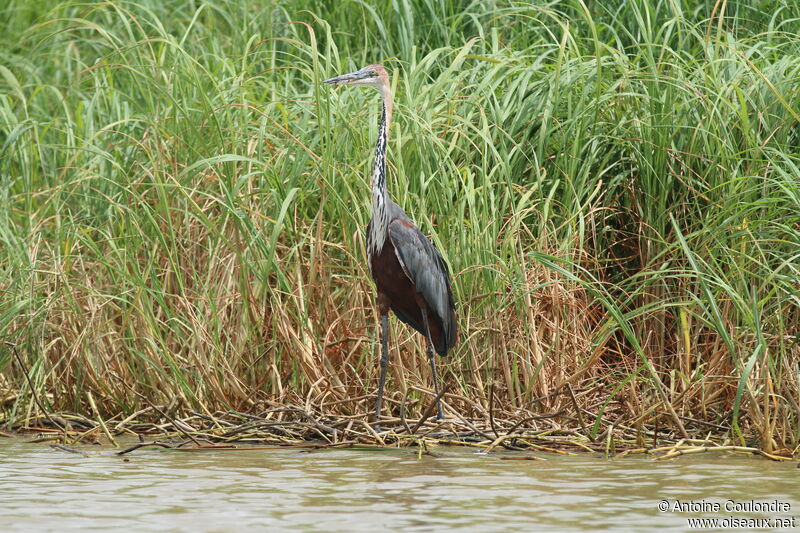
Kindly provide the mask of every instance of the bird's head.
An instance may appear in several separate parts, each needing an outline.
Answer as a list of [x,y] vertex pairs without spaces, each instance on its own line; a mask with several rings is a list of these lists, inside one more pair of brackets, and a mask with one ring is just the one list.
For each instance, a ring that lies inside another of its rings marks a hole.
[[323,82],[331,85],[339,85],[368,86],[377,88],[382,93],[389,88],[389,80],[388,75],[384,67],[378,64],[370,65],[353,72],[329,79]]

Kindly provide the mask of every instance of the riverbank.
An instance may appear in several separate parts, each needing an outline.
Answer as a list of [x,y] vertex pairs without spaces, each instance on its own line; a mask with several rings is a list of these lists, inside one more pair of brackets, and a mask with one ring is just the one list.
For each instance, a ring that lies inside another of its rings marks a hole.
[[[388,191],[433,241],[450,267],[461,343],[438,364],[450,416],[458,413],[495,441],[523,420],[526,431],[568,430],[591,448],[622,442],[705,439],[784,456],[800,449],[800,153],[800,3],[767,2],[762,10],[729,2],[620,0],[614,3],[429,1],[317,3],[312,13],[306,1],[88,3],[10,0],[0,16],[0,274],[0,427],[21,427],[67,411],[112,425],[156,406],[172,417],[207,428],[192,416],[233,411],[259,416],[276,406],[296,407],[340,432],[370,411],[378,379],[377,319],[364,249],[364,229],[370,216],[369,178],[379,113],[374,93],[334,90],[321,80],[379,61],[391,74],[395,103],[388,153]],[[386,418],[420,420],[430,404],[432,378],[421,337],[392,318]],[[149,411],[142,424],[171,424],[170,419]]]

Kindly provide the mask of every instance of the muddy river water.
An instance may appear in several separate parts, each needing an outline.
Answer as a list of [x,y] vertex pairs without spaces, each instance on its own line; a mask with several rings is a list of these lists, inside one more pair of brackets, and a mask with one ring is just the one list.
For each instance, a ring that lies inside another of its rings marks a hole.
[[31,444],[28,437],[0,438],[0,531],[176,531],[229,532],[252,531],[551,531],[754,530],[800,530],[800,470],[795,463],[778,463],[748,456],[703,454],[659,462],[643,455],[610,460],[591,454],[568,456],[540,455],[545,461],[521,460],[510,451],[483,455],[466,448],[436,449],[436,456],[418,456],[414,449],[265,450],[181,452],[144,448],[121,458],[111,448],[81,447],[88,457],[65,452],[45,444]]

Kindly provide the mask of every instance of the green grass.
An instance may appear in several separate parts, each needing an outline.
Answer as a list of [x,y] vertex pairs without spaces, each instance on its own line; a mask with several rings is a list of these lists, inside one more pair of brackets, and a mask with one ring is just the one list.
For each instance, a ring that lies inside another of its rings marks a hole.
[[[391,72],[396,105],[390,144],[390,192],[431,238],[452,266],[462,342],[442,368],[452,390],[487,408],[490,387],[505,409],[572,410],[565,384],[575,386],[581,406],[598,415],[597,425],[682,422],[694,435],[709,431],[699,420],[729,428],[728,437],[757,441],[767,451],[800,446],[800,6],[788,1],[741,2],[620,0],[614,3],[423,0],[320,2],[309,11],[307,2],[142,1],[109,3],[11,0],[1,12],[0,53],[0,341],[15,344],[38,392],[52,409],[89,412],[89,392],[105,413],[134,412],[144,397],[161,404],[179,396],[188,408],[253,409],[263,399],[299,398],[311,406],[343,412],[364,413],[377,382],[376,319],[362,242],[369,215],[368,181],[379,112],[375,91],[323,87],[320,80],[379,61]],[[389,392],[400,398],[411,385],[431,385],[420,337],[393,321]],[[23,370],[6,347],[0,349],[0,417],[14,423],[37,410]]]

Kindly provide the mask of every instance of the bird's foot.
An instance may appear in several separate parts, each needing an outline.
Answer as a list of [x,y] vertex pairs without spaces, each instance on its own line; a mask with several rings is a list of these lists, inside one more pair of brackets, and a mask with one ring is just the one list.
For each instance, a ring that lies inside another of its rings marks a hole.
[[376,433],[379,434],[383,432],[385,432],[384,431],[380,424],[380,418],[375,416],[369,425],[372,430]]

